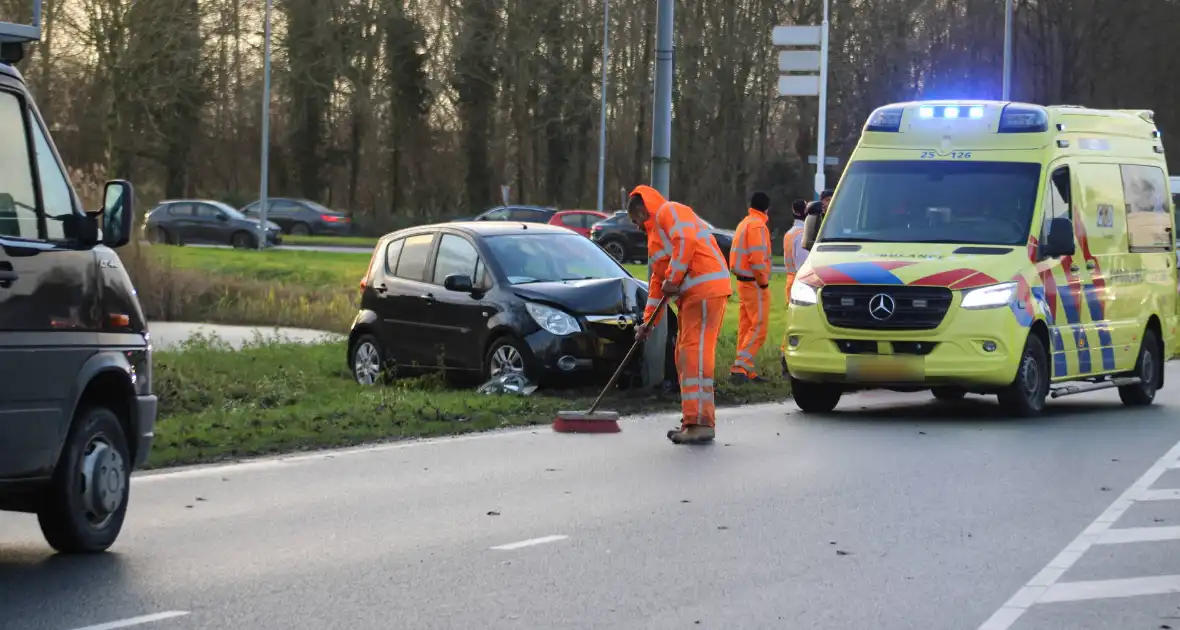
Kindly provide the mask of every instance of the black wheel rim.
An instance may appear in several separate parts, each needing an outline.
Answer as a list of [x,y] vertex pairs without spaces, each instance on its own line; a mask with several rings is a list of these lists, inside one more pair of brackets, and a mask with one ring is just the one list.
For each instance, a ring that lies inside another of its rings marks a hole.
[[604,250],[619,262],[623,262],[625,256],[625,252],[621,244],[614,242],[610,242],[605,245]]
[[1041,367],[1032,352],[1025,354],[1021,364],[1020,373],[1020,383],[1028,405],[1034,409],[1040,408],[1043,403],[1042,393],[1043,389],[1043,379]]
[[1154,395],[1156,389],[1155,378],[1157,370],[1155,362],[1154,352],[1145,346],[1141,360],[1141,368],[1140,372],[1141,384],[1144,393],[1150,396]]

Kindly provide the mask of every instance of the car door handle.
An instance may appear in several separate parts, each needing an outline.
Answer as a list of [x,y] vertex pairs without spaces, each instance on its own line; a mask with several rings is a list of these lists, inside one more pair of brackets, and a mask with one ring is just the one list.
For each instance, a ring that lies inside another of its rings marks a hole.
[[378,292],[383,294],[384,293],[388,290],[386,285],[382,284],[381,284],[373,286],[374,290]]
[[0,269],[0,283],[9,283],[14,281],[18,279],[19,275],[13,270],[9,269]]
[[428,302],[432,303],[436,301],[436,299],[432,293],[428,293],[420,296],[421,298]]

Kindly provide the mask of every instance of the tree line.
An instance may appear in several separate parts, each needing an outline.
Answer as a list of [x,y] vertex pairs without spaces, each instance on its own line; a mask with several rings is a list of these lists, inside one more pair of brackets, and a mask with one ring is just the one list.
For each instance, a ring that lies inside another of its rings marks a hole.
[[[351,213],[372,230],[476,213],[499,202],[502,186],[510,186],[510,201],[576,208],[596,207],[604,0],[273,0],[270,194],[308,198]],[[265,0],[44,0],[43,38],[20,64],[71,170],[132,179],[143,201],[189,196],[210,197],[241,205],[258,197]],[[769,40],[773,25],[819,23],[822,0],[699,0],[679,3],[676,14],[672,194],[723,225],[741,215],[752,188],[769,190],[779,204],[810,194],[817,100],[778,97],[776,54]],[[1004,26],[1004,0],[833,0],[831,26],[828,154],[847,159],[868,113],[881,104],[918,98],[999,98]],[[1180,128],[1180,92],[1173,87],[1180,65],[1170,46],[1180,27],[1179,0],[1016,0],[1013,98],[1024,101],[1154,110],[1163,132]],[[619,190],[649,180],[656,0],[611,0],[607,98],[607,207],[619,206]],[[0,19],[27,21],[32,0],[0,0]]]

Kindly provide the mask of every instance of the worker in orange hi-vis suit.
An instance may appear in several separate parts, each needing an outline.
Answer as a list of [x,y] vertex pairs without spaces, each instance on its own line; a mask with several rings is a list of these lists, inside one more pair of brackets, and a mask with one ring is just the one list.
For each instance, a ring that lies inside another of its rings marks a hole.
[[[649,257],[653,262],[644,320],[656,323],[663,314],[655,311],[664,296],[675,297],[679,319],[676,346],[676,360],[681,389],[682,421],[680,428],[668,432],[668,439],[677,444],[710,443],[715,437],[714,369],[716,346],[724,317],[728,298],[732,291],[727,264],[710,230],[688,206],[666,200],[659,192],[649,186],[639,186],[632,193],[628,208],[631,220],[647,233]],[[646,339],[650,331],[649,324],[641,324],[636,331],[636,340]]]
[[747,216],[738,224],[730,252],[729,267],[738,281],[737,287],[740,305],[737,351],[734,364],[730,371],[730,380],[736,383],[763,382],[756,369],[755,359],[766,339],[770,304],[769,286],[771,271],[771,252],[770,233],[767,224],[770,199],[764,192],[757,192],[752,196]]
[[[792,211],[794,218],[794,223],[784,236],[783,248],[786,273],[786,284],[785,289],[786,303],[789,309],[791,288],[798,272],[806,260],[808,252],[803,246],[805,219],[807,215],[808,203],[801,199],[796,199],[792,205]],[[787,376],[786,351],[786,331],[780,346],[782,370],[783,374]]]

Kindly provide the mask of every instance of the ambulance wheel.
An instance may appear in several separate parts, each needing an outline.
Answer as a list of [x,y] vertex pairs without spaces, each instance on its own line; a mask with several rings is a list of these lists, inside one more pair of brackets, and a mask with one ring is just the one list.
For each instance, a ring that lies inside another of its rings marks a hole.
[[1014,381],[999,392],[998,396],[1000,405],[1009,416],[1024,418],[1039,415],[1044,408],[1050,385],[1050,376],[1048,358],[1044,345],[1038,336],[1030,333],[1024,348]]
[[1162,353],[1156,334],[1153,330],[1148,329],[1143,337],[1135,368],[1134,376],[1138,376],[1141,380],[1140,384],[1124,386],[1118,388],[1120,398],[1125,405],[1132,406],[1146,406],[1152,404],[1162,376],[1163,362],[1161,357]]
[[841,398],[843,391],[839,385],[801,381],[791,377],[791,392],[794,400],[799,409],[805,413],[828,413],[834,410]]
[[940,401],[956,401],[964,399],[968,391],[960,387],[937,387],[932,389],[932,393],[935,398]]

